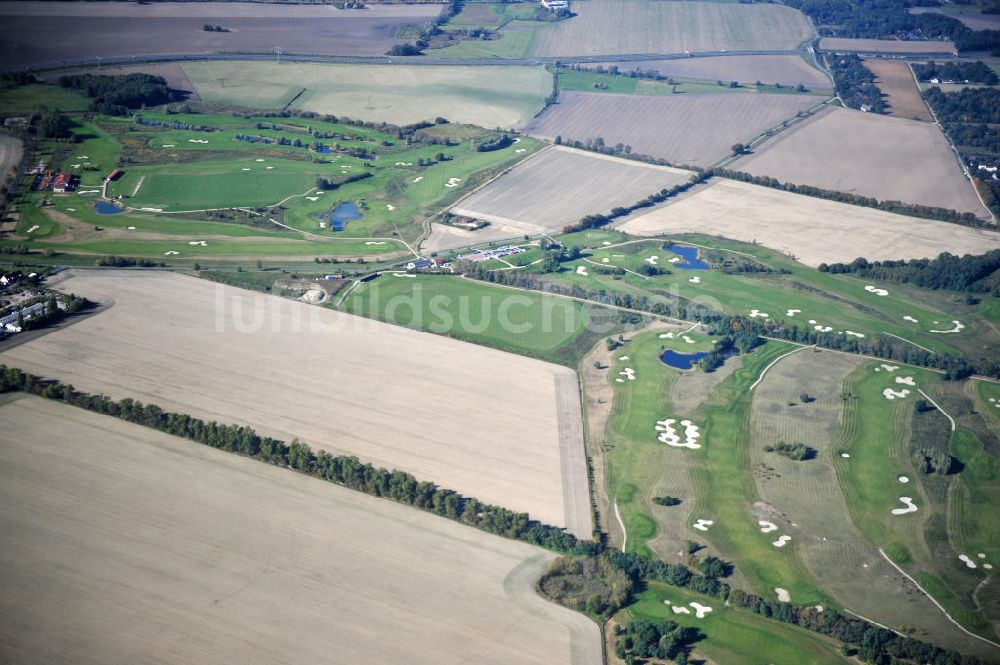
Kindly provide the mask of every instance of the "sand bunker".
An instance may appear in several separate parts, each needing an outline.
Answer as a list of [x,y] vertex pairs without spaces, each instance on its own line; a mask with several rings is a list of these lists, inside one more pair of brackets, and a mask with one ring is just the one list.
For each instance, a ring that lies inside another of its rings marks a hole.
[[802,310],[798,309],[788,309],[786,312],[786,316],[792,317],[796,314],[801,313]]
[[168,251],[163,254],[166,256],[177,255],[181,254],[177,251]]
[[310,201],[314,202],[318,200],[319,197],[315,196],[306,196],[305,198]]
[[971,558],[964,554],[960,554],[958,558],[965,563],[968,568],[972,569],[976,569],[977,565]]
[[39,225],[33,225],[33,226],[28,229],[27,229],[26,233],[32,233],[39,228]]
[[691,610],[686,607],[680,606],[672,606],[671,608],[674,614],[685,614],[689,615]]
[[187,243],[191,246],[200,246],[204,247],[208,245],[206,241],[190,241]]
[[618,357],[619,362],[620,361],[625,361],[629,359],[629,356],[625,355]]
[[694,344],[695,340],[689,336],[685,334],[686,335],[682,335],[682,340],[689,344]]
[[819,332],[830,332],[834,329],[830,326],[816,325],[815,324],[814,329]]
[[778,587],[774,589],[780,602],[791,602],[790,596],[789,592],[785,589]]
[[457,186],[461,182],[461,178],[451,177],[445,185],[445,187],[452,188]]
[[906,321],[908,321],[914,323],[918,323],[919,321],[915,318],[911,316],[907,315],[906,315],[902,318]]
[[588,276],[589,274],[586,268],[586,267],[582,266],[577,266],[576,270],[576,274],[583,276]]
[[903,389],[899,391],[896,391],[890,388],[883,389],[883,392],[885,399],[889,400],[906,398],[911,392],[907,389]]
[[912,497],[899,497],[899,501],[903,503],[906,507],[904,508],[895,508],[890,511],[892,515],[902,515],[918,511],[918,507],[914,503]]
[[674,425],[677,419],[665,419],[656,422],[655,431],[659,432],[658,441],[673,447],[677,447],[693,449],[698,449],[702,446],[698,442],[700,435],[699,426],[686,419],[679,422],[680,426],[684,427],[684,439],[682,442]]
[[188,142],[198,144],[208,144],[209,142],[208,140],[190,139],[188,139]]
[[669,260],[670,263],[677,263],[681,261],[681,258],[679,257],[671,257]]
[[688,280],[688,281],[693,284],[697,284],[701,282],[700,277],[696,276],[692,277]]
[[653,255],[644,259],[644,261],[652,266],[657,266],[659,257],[658,255]]
[[897,479],[900,483],[905,484],[909,483],[909,479],[906,475],[902,475],[897,478]]
[[953,328],[946,330],[930,330],[931,333],[948,334],[959,333],[966,326],[957,320],[952,320]]
[[423,176],[417,176],[419,177],[415,177],[412,182],[415,183],[416,183],[420,182],[423,178]]
[[261,158],[257,158],[259,159],[254,160],[259,163],[264,162],[265,160]]
[[778,548],[782,548],[789,542],[793,539],[787,535],[782,535],[777,540],[772,542],[772,545]]
[[864,287],[865,291],[872,293],[878,296],[882,296],[883,297],[888,295],[888,291],[884,289],[878,288],[873,285],[868,285]]
[[626,367],[621,371],[619,373],[620,376],[624,376],[627,380],[631,381],[635,381],[635,373],[634,369]]
[[397,277],[414,278],[416,278],[416,275],[407,273],[395,272],[394,272],[390,274],[392,274]]
[[711,607],[703,605],[695,601],[688,603],[695,611],[697,618],[702,618],[710,612],[713,611]]
[[762,312],[756,309],[752,309],[750,312],[750,318],[762,318],[766,319],[769,318],[769,314],[765,312]]
[[395,210],[395,206],[394,206],[391,204],[387,204],[386,206],[388,211],[392,211]]
[[67,211],[71,212],[75,212],[77,210],[74,208],[66,208]]
[[902,376],[894,378],[897,384],[902,384],[911,386],[915,386],[915,380],[910,376]]
[[841,457],[847,459],[845,458],[850,458],[850,454],[846,453],[841,453]]
[[674,338],[674,334],[673,332],[670,332],[666,333],[662,333],[657,336],[661,339],[670,339]]
[[267,166],[266,169],[269,170],[273,170],[274,167],[272,166]]
[[164,144],[160,146],[163,148],[171,148],[175,147],[175,144]]
[[100,190],[82,190],[77,192],[78,195],[90,195],[97,194],[101,193]]
[[136,230],[136,227],[134,226],[129,226],[128,225],[127,230]]
[[241,171],[251,171],[251,168],[247,167],[245,167],[241,169],[243,170]]
[[865,334],[855,332],[848,330],[844,333],[849,336],[854,336],[860,338],[865,338]]
[[765,534],[775,531],[779,528],[777,525],[769,521],[763,520],[757,522],[760,527],[760,531]]
[[888,372],[892,372],[896,371],[899,367],[900,366],[891,365],[882,363],[880,367],[886,371]]
[[386,241],[366,241],[365,244],[367,246],[378,245],[382,245],[386,244]]
[[714,524],[713,520],[702,519],[698,519],[692,527],[701,531],[708,531],[708,527]]

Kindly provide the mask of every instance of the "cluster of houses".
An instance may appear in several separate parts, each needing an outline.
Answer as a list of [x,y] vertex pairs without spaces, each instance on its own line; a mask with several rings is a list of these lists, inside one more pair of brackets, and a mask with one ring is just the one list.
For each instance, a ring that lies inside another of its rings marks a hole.
[[66,193],[74,190],[78,182],[78,178],[67,172],[52,173],[46,172],[40,172],[34,188],[37,191],[45,191],[50,189],[56,193]]
[[0,330],[7,334],[23,332],[20,324],[44,313],[45,309],[45,303],[37,303],[27,307],[16,310],[7,315],[0,318]]
[[434,268],[445,269],[450,268],[450,262],[443,258],[437,258],[429,259],[420,257],[406,264],[406,270],[425,270]]

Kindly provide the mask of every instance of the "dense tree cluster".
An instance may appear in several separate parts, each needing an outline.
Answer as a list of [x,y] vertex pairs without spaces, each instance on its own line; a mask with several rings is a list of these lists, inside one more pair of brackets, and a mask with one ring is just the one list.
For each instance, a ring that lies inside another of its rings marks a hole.
[[130,257],[124,257],[113,255],[107,255],[95,259],[95,265],[99,267],[160,267],[167,264],[146,259],[138,259]]
[[182,93],[169,87],[164,77],[135,73],[133,74],[109,76],[85,74],[60,76],[58,83],[61,87],[76,90],[92,99],[92,110],[108,115],[126,115],[130,109],[137,109],[146,106],[155,106],[180,101],[183,97]]
[[507,133],[501,133],[498,137],[478,144],[475,149],[479,152],[487,152],[499,150],[508,147],[514,143],[514,139],[510,137]]
[[571,609],[587,613],[593,616],[608,618],[629,602],[633,589],[633,580],[621,570],[612,566],[604,556],[589,556],[585,557],[561,557],[552,561],[537,583],[538,590],[549,599]]
[[834,80],[836,93],[847,107],[855,109],[861,109],[877,113],[884,113],[885,107],[882,92],[875,83],[876,77],[874,73],[865,66],[861,58],[856,55],[831,56],[830,63]]
[[342,178],[334,179],[330,179],[323,177],[317,177],[315,184],[316,188],[326,191],[333,191],[344,185],[366,179],[372,177],[372,173],[366,171]]
[[699,361],[699,367],[706,372],[711,372],[722,366],[726,358],[732,355],[747,353],[763,343],[764,341],[754,329],[742,329],[735,332],[723,334],[708,354]]
[[766,451],[776,453],[794,461],[803,461],[813,459],[817,456],[817,450],[801,442],[790,443],[784,442],[779,442],[766,447]]
[[105,395],[94,395],[75,390],[73,386],[39,378],[16,368],[0,367],[0,392],[21,391],[60,401],[98,413],[115,417],[220,449],[291,469],[378,497],[383,497],[462,522],[488,532],[566,553],[593,554],[601,549],[595,541],[580,541],[562,529],[531,520],[529,515],[486,503],[425,481],[419,481],[409,473],[375,467],[352,456],[332,455],[322,450],[315,454],[307,444],[294,440],[289,444],[273,438],[260,436],[251,427],[209,422],[184,414],[167,412],[155,405],[142,403],[128,398],[116,402]]
[[859,258],[850,263],[819,264],[818,269],[822,272],[838,274],[852,273],[864,278],[913,284],[920,287],[935,290],[945,289],[963,292],[1000,294],[1000,250],[992,250],[982,255],[965,255],[960,257],[946,252],[933,259],[891,260],[870,262],[863,258]]
[[937,63],[932,60],[925,64],[918,63],[913,65],[913,70],[918,79],[922,81],[929,81],[935,78],[943,82],[973,83],[991,85],[1000,84],[1000,77],[987,65],[981,61],[960,61]]
[[662,496],[660,497],[653,497],[652,501],[655,504],[663,506],[670,507],[678,505],[682,503],[682,501],[680,498],[668,496]]
[[682,665],[687,663],[693,645],[706,636],[696,627],[683,627],[673,621],[666,620],[652,621],[641,619],[616,627],[615,633],[617,637],[615,649],[616,656],[629,664],[635,662],[635,658],[669,660]]
[[59,139],[71,138],[73,135],[71,130],[73,125],[72,121],[58,110],[52,108],[42,107],[36,115],[34,123],[35,130],[37,135],[42,138]]
[[932,474],[947,475],[953,471],[956,465],[954,458],[945,452],[937,449],[922,447],[914,451],[912,455],[916,468],[923,473],[928,474]]

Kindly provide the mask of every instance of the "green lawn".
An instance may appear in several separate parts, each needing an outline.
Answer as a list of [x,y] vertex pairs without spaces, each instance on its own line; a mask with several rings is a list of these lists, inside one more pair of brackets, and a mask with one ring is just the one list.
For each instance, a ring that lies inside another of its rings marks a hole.
[[[635,618],[675,621],[681,625],[695,627],[701,630],[706,637],[694,645],[695,653],[727,665],[757,665],[763,663],[775,665],[842,665],[851,661],[840,656],[835,643],[805,629],[764,618],[746,610],[725,606],[722,600],[654,582],[636,596],[636,602],[621,611],[618,616],[619,621]],[[700,620],[693,614],[679,614],[672,611],[672,606],[684,606],[693,601],[711,607],[712,611]]]
[[0,113],[32,113],[43,107],[54,108],[64,112],[84,111],[90,108],[90,100],[76,92],[53,85],[35,84],[11,89],[0,89]]
[[440,49],[436,49],[426,52],[435,57],[444,58],[467,59],[491,58],[504,59],[518,59],[528,57],[533,48],[535,37],[535,32],[531,30],[507,30],[500,32],[500,37],[490,40],[483,40],[479,39],[462,41],[457,44]]

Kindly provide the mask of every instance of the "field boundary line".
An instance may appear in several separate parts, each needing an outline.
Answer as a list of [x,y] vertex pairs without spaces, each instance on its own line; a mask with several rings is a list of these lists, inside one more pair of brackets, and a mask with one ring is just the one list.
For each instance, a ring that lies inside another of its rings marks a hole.
[[953,417],[948,414],[937,402],[921,389],[916,390],[944,415],[947,417],[950,423],[952,432],[956,432],[956,423]]
[[624,553],[626,552],[627,539],[627,531],[624,523],[621,517],[618,505],[616,499],[614,502],[614,510],[616,518],[622,530],[623,534],[623,542],[621,548],[621,552]]
[[993,646],[1000,648],[1000,643],[998,643],[976,634],[968,630],[955,620],[939,602],[930,594],[911,576],[899,566],[886,554],[882,548],[877,549],[885,560],[889,562],[896,570],[914,584],[921,592],[925,594],[932,603],[944,614],[946,618],[963,632],[970,636],[985,642]]
[[777,357],[762,370],[760,375],[754,383],[747,390],[748,393],[752,392],[756,387],[765,377],[768,371],[776,364],[783,359],[791,355],[802,351],[809,348],[813,348],[817,345],[813,344],[814,345],[804,345],[783,354]]

